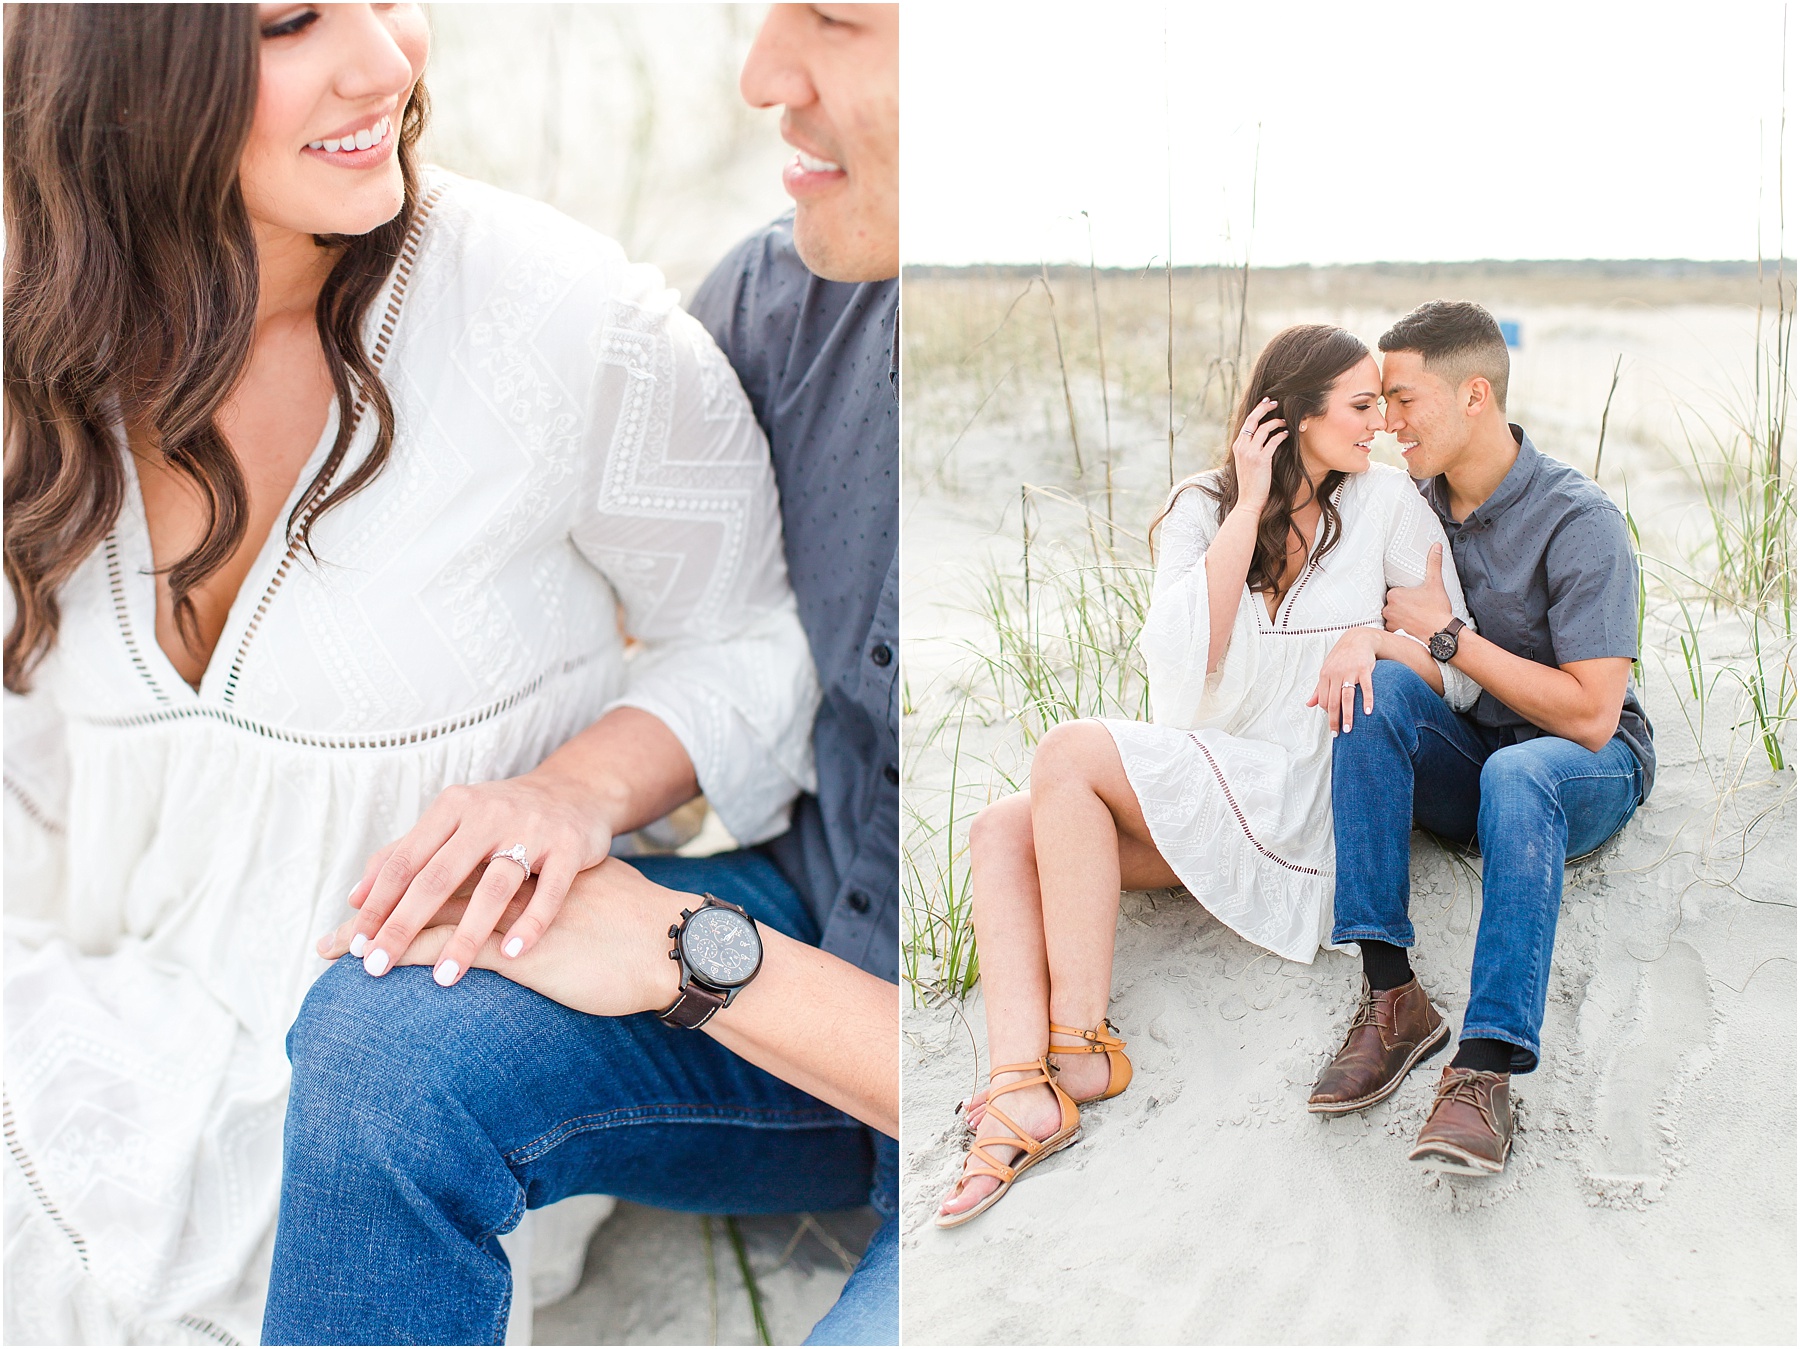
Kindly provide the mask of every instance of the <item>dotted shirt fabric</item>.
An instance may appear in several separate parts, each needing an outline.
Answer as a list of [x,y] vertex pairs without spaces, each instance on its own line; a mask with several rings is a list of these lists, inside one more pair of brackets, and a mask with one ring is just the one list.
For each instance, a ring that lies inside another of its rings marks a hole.
[[[1551,666],[1600,657],[1637,657],[1638,570],[1626,522],[1618,507],[1596,483],[1574,468],[1541,453],[1518,425],[1510,426],[1519,447],[1516,461],[1493,494],[1459,523],[1450,515],[1447,485],[1440,476],[1417,486],[1444,526],[1468,604],[1481,635],[1511,653]],[[1644,769],[1644,794],[1647,799],[1655,771],[1653,733],[1633,679],[1627,686],[1618,729]],[[1484,690],[1470,715],[1481,725],[1512,730],[1514,743],[1547,733]]]
[[689,310],[708,329],[734,367],[770,443],[782,515],[788,571],[824,693],[813,736],[819,790],[797,802],[792,828],[765,848],[820,920],[822,948],[890,981],[898,975],[898,380],[895,362],[899,282],[838,283],[810,273],[794,249],[791,214],[750,236],[720,263],[695,294]]

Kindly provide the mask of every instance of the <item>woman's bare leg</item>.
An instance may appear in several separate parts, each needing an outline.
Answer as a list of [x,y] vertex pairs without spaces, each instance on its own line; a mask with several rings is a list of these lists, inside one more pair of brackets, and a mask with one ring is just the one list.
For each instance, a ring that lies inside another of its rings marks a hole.
[[[1040,745],[1033,766],[1033,792],[1005,798],[982,811],[970,832],[972,880],[991,1065],[1036,1062],[1049,1048],[1049,1021],[1089,1028],[1104,1018],[1120,883],[1147,888],[1179,883],[1155,849],[1109,733],[1094,722],[1054,728]],[[1091,893],[1066,916],[1067,902],[1052,917],[1044,902],[1044,890],[1071,891],[1065,877],[1049,888],[1041,882],[1045,831],[1056,836],[1053,855],[1072,848],[1102,860],[1097,870],[1091,861],[1076,883],[1111,884],[1111,895]],[[1060,1111],[1048,1086],[1006,1093],[998,1108],[1034,1137],[1047,1137],[1060,1122]],[[1103,1055],[1056,1056],[1063,1088],[1078,1097],[1098,1094],[1106,1085],[1107,1066]],[[998,1182],[976,1175],[960,1183],[944,1201],[942,1212],[961,1212],[990,1194]],[[983,1111],[975,1121],[978,1143],[1009,1138],[1010,1131]],[[1052,985],[1058,959],[1077,985],[1072,1000]],[[1085,1019],[1067,1020],[1065,1003],[1083,1016],[1097,986],[1099,1010]],[[995,1142],[987,1151],[1003,1161],[1019,1154]],[[1041,777],[1056,804],[1046,806],[1036,789]],[[1001,1086],[1026,1074],[1002,1074],[993,1084]],[[1072,915],[1074,931],[1057,930]]]
[[[1085,1029],[1097,1026],[1106,1016],[1121,888],[1160,888],[1180,882],[1156,849],[1110,731],[1096,721],[1080,721],[1056,726],[1041,742],[1033,762],[1031,802],[1051,991],[1049,1019],[1058,1024]],[[1058,1058],[1064,1089],[1077,1096],[1095,1094],[1105,1088],[1108,1069],[1103,1055],[1087,1054]]]

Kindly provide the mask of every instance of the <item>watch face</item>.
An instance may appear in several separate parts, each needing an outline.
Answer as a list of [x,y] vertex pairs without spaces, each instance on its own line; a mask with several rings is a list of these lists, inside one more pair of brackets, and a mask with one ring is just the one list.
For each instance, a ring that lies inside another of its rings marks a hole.
[[1429,642],[1429,650],[1432,657],[1439,661],[1448,661],[1455,655],[1457,647],[1456,636],[1440,632],[1433,635]]
[[690,968],[706,983],[723,988],[735,987],[745,983],[757,972],[762,954],[762,945],[753,923],[742,915],[727,909],[708,907],[695,911],[681,934],[682,951]]

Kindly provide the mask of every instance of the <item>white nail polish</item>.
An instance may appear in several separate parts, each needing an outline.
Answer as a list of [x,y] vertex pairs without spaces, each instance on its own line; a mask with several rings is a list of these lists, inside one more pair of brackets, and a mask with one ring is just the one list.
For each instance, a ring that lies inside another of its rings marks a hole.
[[434,981],[441,987],[448,987],[454,982],[460,969],[455,961],[447,959],[440,962],[434,970],[433,975]]
[[517,957],[522,949],[522,938],[516,936],[509,939],[503,946],[503,953],[509,957]]
[[388,954],[383,950],[376,948],[365,957],[363,962],[367,973],[373,976],[378,976],[384,973],[391,963]]
[[352,937],[349,946],[349,953],[359,959],[363,958],[367,947],[368,939],[364,934],[358,933]]

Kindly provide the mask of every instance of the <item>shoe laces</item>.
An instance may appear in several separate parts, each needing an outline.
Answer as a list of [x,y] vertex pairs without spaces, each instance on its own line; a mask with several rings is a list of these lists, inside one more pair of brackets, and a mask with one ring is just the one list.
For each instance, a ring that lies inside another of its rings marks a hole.
[[1483,1079],[1498,1081],[1500,1074],[1476,1070],[1458,1073],[1439,1083],[1432,1110],[1433,1114],[1441,1106],[1458,1103],[1474,1106],[1494,1132],[1498,1133],[1498,1128],[1491,1106],[1491,1094],[1484,1088]]
[[[1371,991],[1365,994],[1348,1028],[1349,1032],[1365,1025],[1372,1025],[1379,1031],[1386,1033],[1391,1032],[1392,1027],[1379,1013],[1380,1006],[1379,995]],[[1391,1000],[1387,1005],[1392,1006]]]

